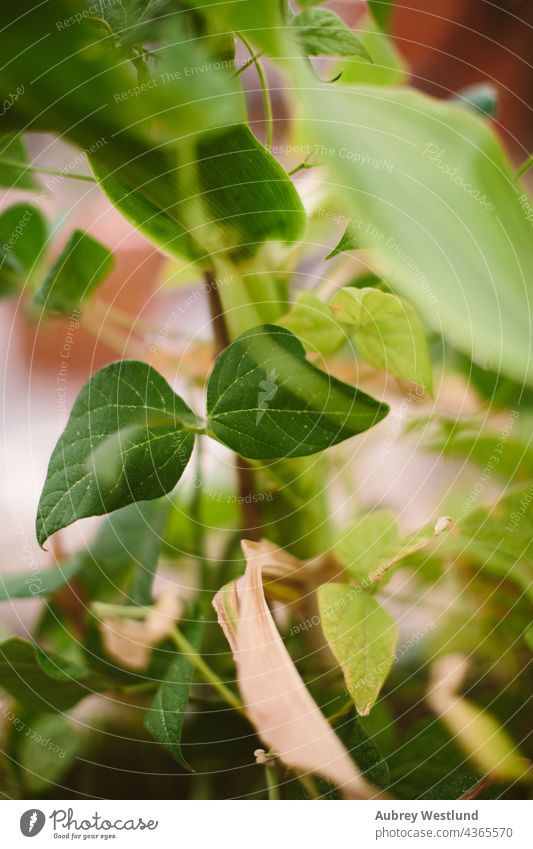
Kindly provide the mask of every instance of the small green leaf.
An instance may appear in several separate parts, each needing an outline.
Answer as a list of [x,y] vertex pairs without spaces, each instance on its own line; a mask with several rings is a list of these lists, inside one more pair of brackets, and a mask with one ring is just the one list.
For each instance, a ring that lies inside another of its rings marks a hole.
[[354,250],[359,249],[360,245],[359,234],[358,230],[354,225],[349,223],[346,228],[339,242],[329,254],[324,258],[330,259],[345,251]]
[[481,83],[461,89],[452,99],[456,102],[462,104],[489,119],[495,118],[498,112],[498,91],[494,86],[489,83]]
[[[165,679],[159,687],[152,703],[146,714],[144,725],[149,732],[181,766],[188,770],[192,770],[184,756],[181,747],[181,740],[186,711],[189,699],[189,693],[194,673],[194,667],[185,654],[179,654],[171,661],[165,675]],[[204,622],[200,620],[191,623],[184,631],[188,640],[196,650],[200,652],[204,628]]]
[[291,26],[296,32],[296,38],[307,56],[331,56],[356,57],[372,62],[371,58],[359,39],[355,35],[334,12],[324,9],[315,8],[302,11],[292,19]]
[[110,512],[133,502],[157,498],[173,489],[189,460],[194,441],[192,430],[198,427],[197,419],[189,408],[156,370],[142,362],[123,361],[105,367],[91,378],[77,398],[67,425],[53,452],[39,505],[36,525],[38,542],[42,545],[51,534],[81,518]]
[[0,576],[0,601],[28,598],[45,597],[55,592],[68,584],[80,571],[83,565],[82,556],[76,556],[65,563],[51,569],[34,571],[25,573],[5,576]]
[[84,231],[75,230],[35,296],[35,303],[42,305],[49,311],[68,313],[80,309],[81,305],[94,291],[112,269],[114,261],[112,252]]
[[[39,186],[31,171],[25,171],[23,168],[29,164],[25,145],[21,136],[16,134],[0,134],[0,186],[6,188],[10,188],[34,190],[38,190]],[[4,164],[4,161],[19,163],[21,167]]]
[[329,356],[337,351],[347,339],[347,334],[333,317],[327,305],[311,292],[301,292],[288,313],[276,323],[291,332],[300,339],[308,352]]
[[397,638],[397,627],[389,613],[379,605],[373,596],[358,587],[350,587],[344,584],[328,583],[319,587],[317,591],[322,628],[329,645],[343,672],[347,688],[360,715],[367,715],[375,702],[392,665]]
[[395,516],[392,512],[385,510],[377,510],[359,518],[356,522],[338,534],[334,552],[345,565],[351,577],[359,581],[365,581],[371,573],[375,571],[383,561],[398,551],[400,547],[400,536]]
[[13,205],[4,210],[0,216],[0,240],[4,249],[14,255],[25,271],[29,272],[38,261],[45,248],[48,235],[48,229],[46,221],[37,207],[30,203],[21,202]]
[[333,314],[339,321],[352,325],[354,329],[357,349],[362,358],[373,367],[388,371],[398,378],[415,382],[430,392],[432,391],[432,377],[430,356],[425,332],[417,313],[410,304],[397,296],[372,288],[343,288],[336,293],[330,303]]
[[321,371],[305,360],[305,349],[293,334],[281,327],[264,325],[245,332],[222,353],[215,365],[208,382],[207,404],[210,427],[215,436],[244,457],[261,459],[303,456],[319,452],[375,425],[387,414],[389,408],[356,389]]
[[88,670],[54,654],[46,653],[34,644],[17,637],[12,637],[0,644],[0,686],[25,707],[37,711],[64,711],[94,692],[106,688],[101,679],[95,676]]
[[408,66],[398,49],[394,40],[386,35],[376,22],[370,18],[366,18],[360,23],[359,38],[373,59],[373,63],[363,62],[356,60],[342,60],[342,84],[360,84],[384,86],[395,86],[408,84],[409,79]]

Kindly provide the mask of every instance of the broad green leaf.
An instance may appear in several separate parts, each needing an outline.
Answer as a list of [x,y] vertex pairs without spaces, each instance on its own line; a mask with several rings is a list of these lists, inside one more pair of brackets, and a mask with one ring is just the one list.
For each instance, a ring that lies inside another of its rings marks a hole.
[[357,350],[361,357],[373,367],[386,370],[401,379],[414,382],[431,392],[432,388],[432,373],[426,334],[415,310],[409,303],[394,295],[372,288],[343,288],[336,293],[330,303],[333,315],[340,321],[353,326]]
[[400,536],[395,516],[392,512],[385,510],[377,510],[361,517],[354,523],[338,534],[335,544],[335,553],[349,572],[351,577],[359,582],[364,582],[381,564],[400,550]]
[[[111,202],[132,225],[166,253],[179,258],[183,257],[193,259],[200,258],[202,253],[180,223],[164,209],[160,208],[146,197],[142,190],[134,190],[111,173],[97,157],[89,157],[91,166],[101,188]],[[190,285],[190,268],[187,280]]]
[[42,259],[47,241],[48,231],[46,221],[37,207],[30,203],[21,202],[13,205],[4,210],[0,215],[0,251],[3,256],[0,268],[0,286],[6,289],[22,289],[29,275],[34,271]]
[[[6,188],[10,188],[34,190],[38,190],[39,186],[32,172],[23,170],[29,165],[25,144],[21,136],[16,134],[0,134],[0,186]],[[14,162],[22,167],[5,164],[5,162]]]
[[291,20],[291,28],[295,30],[297,40],[306,55],[315,56],[329,56],[358,57],[367,61],[373,61],[359,39],[334,12],[321,8],[305,9]]
[[225,130],[203,134],[198,140],[195,163],[183,169],[182,182],[186,182],[189,169],[196,173],[197,191],[201,193],[201,213],[193,236],[203,245],[209,245],[214,237],[217,250],[227,251],[233,259],[242,259],[255,254],[266,240],[274,240],[284,243],[291,243],[301,239],[305,231],[306,218],[302,203],[288,175],[274,157],[264,148],[245,124],[238,124]]
[[56,785],[74,764],[77,758],[87,748],[87,736],[82,729],[65,715],[57,714],[29,716],[20,743],[16,748],[17,759],[23,772],[24,783],[30,792],[37,794],[56,789]]
[[346,251],[352,250],[356,250],[359,248],[360,244],[358,229],[349,222],[340,240],[330,253],[327,254],[326,259],[330,259]]
[[350,587],[345,584],[329,583],[319,587],[317,591],[322,629],[332,651],[342,670],[348,690],[360,715],[367,715],[375,703],[393,662],[398,633],[396,625],[389,613],[368,593],[358,587]]
[[50,595],[68,584],[80,571],[83,565],[83,560],[81,556],[76,556],[65,563],[51,569],[28,572],[0,577],[0,601],[6,601],[17,599],[43,597]]
[[474,110],[486,118],[496,118],[498,111],[498,92],[496,88],[489,83],[480,83],[460,90],[453,99],[460,104],[462,104]]
[[[528,212],[532,207],[489,125],[460,106],[435,100],[412,90],[323,85],[312,78],[302,64],[291,63],[291,69],[298,82],[307,117],[307,142],[322,144],[340,153],[327,159],[328,168],[344,194],[356,220],[360,221],[361,247],[372,248],[372,262],[391,287],[414,303],[425,324],[443,335],[454,346],[485,367],[495,366],[510,376],[533,384],[533,361],[530,357],[532,284],[527,274],[533,265],[533,242]],[[348,149],[347,138],[358,155],[356,163],[340,152]]]
[[311,292],[301,292],[288,313],[276,323],[291,332],[300,339],[308,352],[329,356],[337,351],[347,340],[347,334],[339,324],[334,319],[327,305]]
[[394,0],[367,0],[367,4],[370,11],[377,24],[378,24],[383,31],[387,31],[392,13],[393,10]]
[[92,693],[105,688],[105,684],[88,670],[54,654],[46,653],[33,644],[18,637],[12,637],[0,644],[0,688],[4,689],[23,706],[36,711],[64,711]]
[[80,309],[83,302],[87,300],[112,269],[114,260],[112,252],[84,231],[75,230],[47,275],[42,285],[35,295],[35,303],[44,306],[47,311],[65,313]]
[[77,398],[65,429],[53,451],[39,505],[36,526],[38,542],[42,545],[51,534],[81,518],[110,512],[133,502],[156,498],[170,491],[180,478],[192,451],[197,418],[159,373],[145,363],[133,361],[122,361],[103,368],[90,379]]
[[208,382],[207,405],[210,428],[216,437],[245,457],[260,459],[304,456],[321,451],[377,424],[388,413],[388,408],[356,389],[319,370],[305,360],[305,350],[297,338],[283,327],[264,325],[245,332],[222,353],[215,365]]
[[[189,699],[189,693],[194,674],[195,668],[185,654],[178,654],[169,664],[164,681],[160,684],[154,699],[145,716],[144,725],[150,733],[181,766],[188,770],[192,770],[181,750],[181,740],[186,711]],[[193,647],[199,652],[201,647],[204,625],[202,621],[191,622],[188,628],[184,629],[187,638]]]

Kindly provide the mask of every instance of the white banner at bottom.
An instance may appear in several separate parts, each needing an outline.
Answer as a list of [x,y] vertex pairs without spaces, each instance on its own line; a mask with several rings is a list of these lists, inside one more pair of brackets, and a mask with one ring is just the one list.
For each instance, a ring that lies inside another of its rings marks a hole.
[[349,801],[282,801],[275,803],[264,801],[163,801],[144,800],[21,801],[0,802],[1,845],[10,848],[24,846],[45,847],[77,844],[102,846],[131,847],[230,846],[234,849],[274,849],[296,846],[312,849],[324,849],[341,840],[343,847],[356,849],[406,847],[413,849],[483,846],[496,849],[530,849],[533,845],[532,825],[533,803],[525,801],[409,802]]

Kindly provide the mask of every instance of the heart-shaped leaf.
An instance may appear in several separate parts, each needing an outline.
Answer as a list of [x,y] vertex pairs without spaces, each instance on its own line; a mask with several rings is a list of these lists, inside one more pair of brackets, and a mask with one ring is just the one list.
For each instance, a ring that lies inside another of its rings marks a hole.
[[377,424],[388,412],[387,406],[318,369],[305,359],[305,351],[300,341],[289,331],[273,325],[263,325],[244,333],[224,351],[217,361],[208,382],[207,399],[209,425],[213,434],[244,457],[259,459],[305,456],[321,451]]
[[329,583],[321,586],[317,591],[323,632],[333,653],[342,669],[347,687],[359,714],[367,715],[375,702],[392,665],[397,638],[397,627],[391,616],[375,599],[372,595],[360,588],[337,583]]
[[408,302],[396,296],[374,288],[359,289],[346,287],[338,291],[330,302],[333,315],[340,321],[353,326],[357,349],[362,358],[373,367],[386,370],[401,379],[413,381],[431,392],[432,386],[432,373],[426,334],[415,310]]
[[51,534],[81,518],[110,512],[133,502],[157,498],[173,489],[189,460],[198,423],[194,414],[157,371],[141,361],[126,361],[108,365],[92,377],[77,398],[67,425],[52,454],[38,510],[36,526],[38,539],[41,546]]

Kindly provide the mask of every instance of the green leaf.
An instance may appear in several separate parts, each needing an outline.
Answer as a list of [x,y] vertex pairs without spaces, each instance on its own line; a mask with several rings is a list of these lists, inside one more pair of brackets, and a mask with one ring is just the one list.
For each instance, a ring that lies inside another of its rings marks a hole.
[[337,245],[327,255],[324,259],[330,259],[345,251],[356,250],[360,247],[360,243],[358,229],[353,224],[349,223]]
[[51,653],[46,653],[33,644],[18,637],[12,637],[0,643],[0,686],[25,707],[37,711],[64,711],[94,692],[106,688],[101,680],[84,668]]
[[[291,64],[308,117],[306,142],[322,144],[339,152],[326,160],[332,176],[344,193],[352,216],[360,223],[361,246],[372,249],[372,263],[391,287],[414,304],[426,325],[444,335],[451,344],[485,367],[495,364],[509,376],[533,383],[533,361],[530,356],[532,286],[525,270],[533,267],[533,242],[528,212],[532,207],[489,125],[458,105],[437,101],[412,90],[323,85],[312,79],[302,64]],[[341,152],[349,149],[347,138],[358,155],[355,163]]]
[[347,688],[360,715],[367,715],[375,703],[394,660],[394,653],[398,635],[396,625],[389,613],[380,606],[373,596],[358,587],[350,587],[344,584],[328,583],[319,587],[317,592],[322,629],[330,647],[343,672]]
[[343,531],[338,533],[335,545],[335,553],[346,567],[352,578],[360,582],[366,580],[370,574],[376,570],[382,562],[397,553],[400,548],[400,536],[395,516],[392,512],[385,510],[377,510],[363,516]]
[[[189,693],[194,674],[194,667],[186,655],[180,654],[169,664],[164,681],[160,684],[154,699],[145,716],[144,725],[149,732],[181,766],[188,770],[192,771],[183,754],[181,746],[181,740],[186,711],[189,699]],[[184,631],[191,645],[199,652],[201,648],[204,626],[204,622],[200,620],[191,623]]]
[[[38,190],[39,186],[31,171],[24,171],[24,167],[29,165],[26,148],[23,140],[21,136],[16,134],[0,134],[0,186],[6,188],[26,189],[34,191]],[[2,161],[19,163],[23,167],[18,167],[2,163]]]
[[133,502],[156,498],[172,490],[187,465],[194,443],[194,435],[191,431],[198,427],[197,419],[189,408],[156,370],[142,362],[124,361],[106,366],[92,377],[79,394],[66,427],[53,452],[39,505],[36,526],[38,542],[42,545],[51,534],[81,518],[110,512]]
[[291,20],[291,28],[295,30],[297,40],[306,55],[315,56],[331,56],[356,57],[372,62],[371,58],[359,39],[355,35],[334,12],[324,9],[315,8],[302,11]]
[[394,0],[367,0],[368,7],[372,15],[376,22],[383,31],[387,31],[389,26],[391,15],[393,10]]
[[[88,157],[94,174],[98,180],[100,187],[111,202],[132,225],[166,253],[174,257],[195,259],[200,258],[202,254],[191,237],[174,217],[165,210],[160,208],[143,194],[142,190],[131,189],[125,182],[119,179],[96,157]],[[190,284],[190,272],[187,278]]]
[[24,785],[35,794],[57,789],[55,786],[74,764],[77,758],[87,747],[87,737],[78,724],[74,724],[68,717],[60,714],[48,714],[39,716],[30,716],[23,730],[24,734],[16,749],[17,759],[24,773]]
[[0,240],[3,244],[3,248],[14,256],[25,271],[30,272],[38,262],[45,248],[48,235],[48,229],[46,221],[38,208],[30,203],[21,202],[13,205],[4,210],[0,216]]
[[377,424],[388,413],[388,408],[356,389],[319,370],[305,360],[305,350],[297,338],[286,329],[270,325],[264,325],[245,332],[223,352],[215,364],[208,383],[207,404],[210,427],[215,436],[244,457],[259,459],[305,456],[321,451]]
[[111,270],[114,263],[112,252],[84,231],[75,230],[57,259],[40,288],[35,295],[35,302],[44,306],[47,311],[59,312],[67,314],[80,309],[83,302],[87,300]]
[[308,352],[329,356],[337,351],[347,340],[346,333],[333,317],[327,305],[311,292],[301,292],[288,313],[276,323],[291,332],[300,339]]
[[55,568],[44,570],[35,570],[30,572],[5,576],[0,576],[0,601],[6,601],[16,599],[44,597],[50,595],[68,584],[81,570],[83,563],[81,556],[77,556]]
[[401,379],[412,381],[432,392],[432,373],[426,334],[415,310],[409,303],[394,295],[372,288],[343,288],[336,293],[330,303],[332,313],[338,320],[354,327],[355,338],[358,352],[363,359],[373,367],[386,370]]
[[481,83],[461,89],[453,99],[455,101],[472,109],[486,118],[492,119],[496,117],[498,112],[498,91],[494,86],[489,83]]

